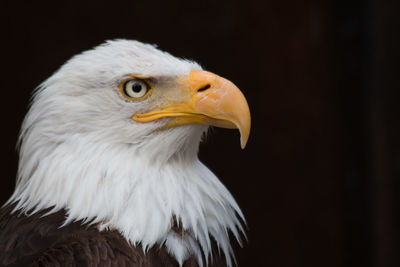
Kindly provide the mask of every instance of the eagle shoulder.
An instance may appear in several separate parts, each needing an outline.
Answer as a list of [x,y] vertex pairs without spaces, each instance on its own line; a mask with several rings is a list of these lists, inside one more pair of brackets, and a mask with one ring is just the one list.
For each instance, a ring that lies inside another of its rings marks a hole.
[[[45,210],[30,214],[25,214],[18,211],[11,213],[16,205],[8,205],[0,209],[0,266],[121,266],[144,267],[179,267],[178,262],[169,254],[164,246],[154,246],[145,252],[140,245],[136,246],[130,245],[122,235],[116,230],[99,231],[96,226],[79,221],[73,222],[60,228],[65,219],[66,212],[62,210],[46,215],[49,210]],[[194,257],[190,257],[184,262],[183,267],[199,267]],[[225,266],[216,256],[212,266]]]

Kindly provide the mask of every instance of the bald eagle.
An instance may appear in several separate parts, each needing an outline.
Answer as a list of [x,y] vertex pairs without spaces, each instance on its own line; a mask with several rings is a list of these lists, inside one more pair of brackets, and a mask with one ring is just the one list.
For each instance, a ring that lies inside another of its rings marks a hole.
[[233,83],[215,74],[205,71],[195,62],[178,58],[151,45],[131,40],[112,40],[73,57],[35,90],[30,108],[23,122],[19,139],[19,164],[15,191],[0,211],[0,265],[12,266],[233,266],[234,258],[229,239],[230,235],[240,243],[245,234],[243,228],[246,220],[233,197],[218,179],[198,158],[199,143],[210,126],[240,129],[241,147],[245,147],[250,131],[250,112],[245,97]]

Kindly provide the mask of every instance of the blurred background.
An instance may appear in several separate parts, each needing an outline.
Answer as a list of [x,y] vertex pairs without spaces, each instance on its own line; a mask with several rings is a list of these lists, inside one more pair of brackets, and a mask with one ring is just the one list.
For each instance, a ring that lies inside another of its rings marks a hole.
[[240,150],[238,131],[214,129],[200,149],[200,157],[221,179],[237,200],[247,218],[248,228],[248,244],[243,248],[235,247],[239,266],[374,266],[400,266],[400,131],[399,120],[400,110],[399,39],[400,35],[399,0],[381,0],[223,1],[114,1],[55,1],[51,4],[38,1],[2,1],[0,21],[1,32],[2,100],[2,148],[3,163],[0,202],[6,201],[13,191],[18,159],[15,147],[20,126],[28,107],[31,91],[73,55],[99,44],[107,39],[122,38],[134,39],[155,44],[174,55],[197,60],[204,68],[232,80],[246,95],[252,114],[252,131],[245,151]]

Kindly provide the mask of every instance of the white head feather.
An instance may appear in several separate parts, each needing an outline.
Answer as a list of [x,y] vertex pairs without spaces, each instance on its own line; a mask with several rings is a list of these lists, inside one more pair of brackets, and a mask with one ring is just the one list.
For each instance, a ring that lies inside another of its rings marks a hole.
[[[67,210],[66,224],[75,220],[93,221],[100,224],[100,230],[115,228],[132,244],[141,244],[144,248],[165,244],[170,254],[174,256],[181,265],[190,254],[196,255],[199,264],[203,265],[202,254],[207,262],[211,256],[210,237],[214,238],[224,253],[229,267],[233,255],[228,236],[230,230],[240,243],[239,235],[243,230],[237,215],[244,221],[242,213],[232,196],[213,173],[199,161],[197,155],[199,143],[208,126],[193,124],[161,130],[157,130],[166,120],[159,120],[147,123],[138,123],[131,119],[132,114],[149,109],[150,101],[129,102],[120,95],[118,86],[131,72],[145,76],[172,77],[189,74],[190,70],[202,69],[196,62],[179,59],[152,46],[135,41],[115,40],[106,43],[72,58],[36,90],[30,109],[23,123],[20,138],[20,157],[16,190],[8,202],[17,202],[16,208],[28,212],[53,207],[52,212],[62,209]],[[171,229],[174,220],[179,223],[186,234],[178,237]]]

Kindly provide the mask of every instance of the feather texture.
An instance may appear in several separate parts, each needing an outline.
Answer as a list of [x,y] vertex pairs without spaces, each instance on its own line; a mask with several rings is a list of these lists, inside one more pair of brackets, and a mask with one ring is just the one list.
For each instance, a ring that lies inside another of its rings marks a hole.
[[[17,214],[10,216],[10,212],[15,208],[12,204],[0,210],[0,254],[0,266],[70,266],[86,266],[90,267],[101,266],[110,266],[121,267],[125,266],[136,267],[176,267],[180,264],[169,254],[165,246],[151,248],[145,253],[140,245],[135,247],[130,245],[122,235],[116,230],[99,231],[94,224],[86,224],[82,221],[73,222],[64,227],[60,227],[64,222],[66,214],[63,210],[44,216],[48,210],[44,210],[31,215]],[[186,267],[199,267],[196,260],[192,254],[182,266]],[[217,257],[209,266],[224,266],[224,258]],[[177,232],[181,230],[176,227]]]
[[[163,119],[148,123],[137,123],[131,119],[132,114],[162,105],[164,99],[155,93],[143,101],[133,102],[125,100],[118,91],[118,85],[130,73],[153,77],[160,88],[180,75],[186,75],[192,70],[201,68],[198,64],[191,61],[176,58],[151,46],[134,41],[118,40],[109,42],[72,58],[36,90],[30,109],[23,123],[19,142],[20,148],[20,157],[16,190],[8,202],[14,205],[14,215],[21,211],[29,216],[47,209],[47,215],[65,211],[64,228],[78,221],[91,225],[100,231],[116,230],[133,246],[141,246],[144,252],[165,245],[166,251],[175,258],[181,266],[193,254],[200,267],[212,258],[212,239],[225,255],[227,265],[231,267],[233,254],[229,239],[229,231],[240,243],[240,233],[244,233],[240,222],[244,220],[242,212],[229,192],[213,173],[199,161],[197,155],[200,142],[208,126],[194,124],[159,130],[169,119]],[[172,229],[175,221],[186,236],[178,238]],[[94,243],[80,244],[89,249]]]

